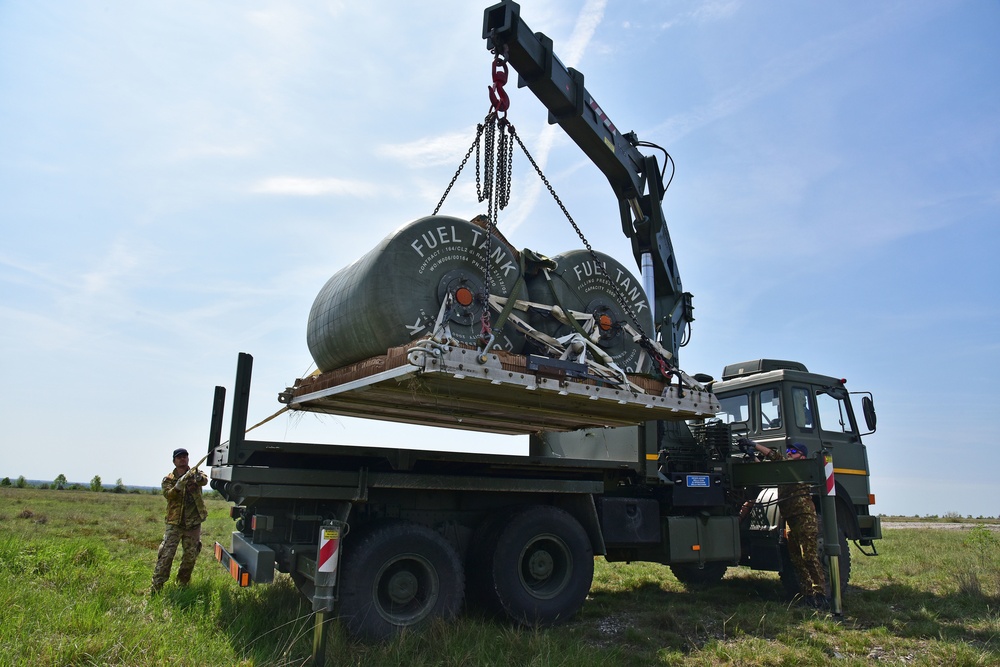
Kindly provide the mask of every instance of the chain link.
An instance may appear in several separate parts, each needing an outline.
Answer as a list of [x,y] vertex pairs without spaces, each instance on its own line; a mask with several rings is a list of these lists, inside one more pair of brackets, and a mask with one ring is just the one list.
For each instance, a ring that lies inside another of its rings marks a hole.
[[489,340],[492,330],[489,299],[492,282],[490,270],[493,248],[493,236],[499,212],[507,207],[510,201],[513,161],[513,138],[517,137],[514,127],[493,108],[482,123],[478,124],[476,136],[432,214],[437,215],[474,151],[477,201],[487,203],[487,215],[483,295],[479,295],[482,302],[482,337],[484,341]]
[[660,371],[667,379],[672,374],[667,361],[657,350],[639,322],[638,317],[631,305],[627,300],[619,285],[610,276],[604,263],[600,260],[587,239],[524,144],[512,128],[512,135],[556,203],[577,234],[591,256],[597,268],[605,277],[612,287],[620,305],[634,324],[641,338],[640,345],[649,352],[652,358],[656,361]]
[[[454,186],[467,163],[474,149],[478,149],[479,141],[483,131],[483,125],[479,124],[477,130],[476,136],[463,158],[457,170],[445,190],[437,205],[433,211],[432,215],[437,215]],[[479,178],[478,172],[479,166],[477,153],[477,160],[476,164],[477,174],[477,185]]]
[[[489,301],[491,290],[490,264],[492,260],[493,236],[499,212],[508,206],[512,176],[512,150],[511,135],[515,136],[513,126],[495,110],[491,110],[486,120],[486,126],[483,156],[483,166],[484,181],[481,191],[477,180],[477,193],[480,202],[487,200],[486,254],[484,270],[484,285],[482,319],[482,337],[485,346],[491,337],[492,329]],[[479,154],[477,150],[477,176],[480,172]]]
[[486,254],[484,270],[484,292],[482,296],[482,339],[487,340],[491,333],[489,298],[491,286],[490,268],[493,233],[497,226],[498,213],[509,205],[513,168],[513,141],[517,144],[589,253],[597,269],[609,283],[620,305],[639,333],[641,345],[656,362],[661,373],[669,379],[672,373],[669,363],[656,348],[642,326],[636,313],[618,284],[608,273],[605,263],[601,260],[512,125],[505,118],[501,118],[492,109],[483,122],[478,124],[476,136],[434,211],[436,216],[474,151],[475,155],[476,188],[478,202],[487,202]]
[[476,136],[433,212],[438,213],[474,151],[475,155],[476,190],[478,202],[487,202],[486,251],[484,270],[484,290],[482,296],[482,339],[484,347],[492,337],[489,301],[491,286],[490,264],[492,259],[492,239],[499,211],[506,208],[510,200],[513,166],[513,141],[515,141],[586,248],[599,272],[608,280],[619,303],[639,333],[641,346],[648,352],[668,381],[673,373],[667,361],[657,349],[642,327],[637,315],[616,281],[611,278],[604,263],[600,259],[540,168],[505,116],[509,102],[503,87],[507,80],[506,53],[494,53],[493,84],[490,88],[491,108],[483,123],[478,124]]

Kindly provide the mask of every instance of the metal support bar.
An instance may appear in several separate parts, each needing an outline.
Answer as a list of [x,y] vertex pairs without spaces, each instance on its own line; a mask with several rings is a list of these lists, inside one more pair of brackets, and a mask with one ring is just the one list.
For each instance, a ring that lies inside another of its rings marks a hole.
[[755,463],[734,461],[731,465],[731,478],[733,485],[737,487],[758,486],[772,486],[805,482],[811,484],[821,484],[825,478],[822,465],[818,466],[814,459],[802,461],[785,460],[781,461],[768,461],[766,466]]
[[[840,579],[839,560],[841,555],[840,540],[840,531],[837,519],[836,498],[832,491],[828,493],[824,491],[821,497],[820,510],[823,522],[824,554],[829,559],[829,567],[831,590],[831,612],[836,616],[842,616],[843,612],[842,603],[842,583]],[[827,473],[832,474],[832,457],[828,452],[817,457],[816,462],[819,467],[820,472],[825,482]],[[835,488],[831,477],[830,486]]]
[[326,612],[320,611],[314,614],[314,628],[313,637],[312,658],[310,664],[316,667],[325,667],[326,649]]
[[485,10],[484,15],[483,35],[488,47],[506,53],[509,63],[520,75],[519,85],[525,85],[550,111],[550,122],[557,122],[607,177],[619,200],[625,200],[642,191],[642,155],[614,126],[584,87],[584,75],[572,68],[566,68],[553,53],[552,41],[542,33],[533,33],[520,17],[520,6],[515,2],[506,0]]
[[[337,581],[339,572],[340,546],[346,525],[344,520],[336,519],[327,519],[320,526],[317,556],[313,566],[313,581],[315,585],[312,601],[315,618],[312,664],[321,666],[325,664],[326,642],[326,620],[328,612],[332,615],[337,598]],[[341,504],[339,514],[345,520],[350,510],[350,504]]]
[[223,451],[221,444],[221,435],[222,433],[226,391],[225,387],[220,386],[216,386],[214,396],[208,445],[209,461],[209,466],[213,466],[224,465],[228,462],[228,458]]
[[219,489],[227,499],[243,504],[252,503],[265,498],[284,498],[365,502],[371,488],[405,490],[417,490],[522,493],[549,493],[558,494],[599,493],[603,488],[602,480],[501,477],[490,478],[487,471],[481,476],[422,475],[403,473],[370,473],[364,468],[357,472],[340,474],[338,484],[309,481],[295,483],[294,474],[309,475],[311,471],[296,469],[281,470],[281,484],[262,480],[268,473],[268,469],[222,468],[216,479],[226,480]]
[[247,426],[249,400],[253,361],[253,357],[246,353],[239,353],[233,397],[233,402],[229,445],[230,459],[234,458],[231,454],[238,452],[244,440]]

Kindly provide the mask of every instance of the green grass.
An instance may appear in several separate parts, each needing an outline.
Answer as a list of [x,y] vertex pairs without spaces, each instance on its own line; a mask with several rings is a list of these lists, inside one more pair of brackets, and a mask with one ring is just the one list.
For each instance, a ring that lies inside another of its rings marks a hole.
[[[854,549],[854,572],[843,619],[788,605],[775,574],[731,569],[720,587],[687,593],[664,566],[643,563],[609,564],[597,559],[594,586],[582,612],[567,625],[544,631],[521,630],[470,616],[380,645],[363,645],[347,638],[335,621],[330,626],[327,665],[569,666],[612,665],[869,665],[876,662],[915,665],[1000,665],[1000,533],[977,527],[961,530],[886,529],[877,558],[866,558]],[[312,645],[312,618],[307,604],[284,575],[271,585],[240,589],[212,559],[210,545],[216,540],[228,544],[232,525],[225,502],[209,501],[210,516],[204,527],[204,550],[189,589],[169,584],[158,598],[147,595],[166,502],[159,496],[4,488],[0,490],[0,666],[129,665],[307,665]]]

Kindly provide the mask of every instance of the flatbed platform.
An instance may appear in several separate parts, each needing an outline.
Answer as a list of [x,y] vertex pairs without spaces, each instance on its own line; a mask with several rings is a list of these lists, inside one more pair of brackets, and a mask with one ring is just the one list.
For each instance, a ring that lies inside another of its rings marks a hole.
[[481,356],[477,350],[452,345],[446,349],[393,348],[384,355],[300,380],[278,397],[289,409],[502,434],[528,434],[543,431],[565,431],[587,428],[626,426],[652,420],[673,420],[698,419],[712,416],[720,409],[716,397],[706,390],[665,384],[644,376],[628,375],[629,386],[561,372],[558,363],[537,368],[525,356],[496,351]]

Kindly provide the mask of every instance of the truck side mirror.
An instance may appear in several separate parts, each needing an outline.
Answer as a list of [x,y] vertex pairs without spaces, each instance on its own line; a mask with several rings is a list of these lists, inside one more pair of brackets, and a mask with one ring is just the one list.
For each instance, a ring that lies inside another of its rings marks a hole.
[[867,395],[862,397],[862,409],[866,424],[867,427],[870,432],[875,432],[877,423],[877,417],[872,397]]

